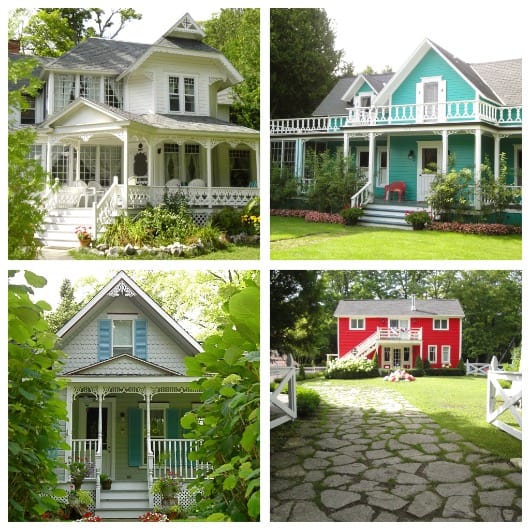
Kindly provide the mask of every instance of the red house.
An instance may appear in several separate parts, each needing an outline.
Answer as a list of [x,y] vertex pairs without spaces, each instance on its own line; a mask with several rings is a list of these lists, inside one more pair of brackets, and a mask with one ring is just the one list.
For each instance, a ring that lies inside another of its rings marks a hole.
[[338,355],[339,359],[350,358],[372,358],[377,351],[379,367],[393,369],[412,369],[419,355],[423,361],[428,359],[433,369],[445,366],[456,367],[461,357],[462,349],[462,320],[465,314],[458,300],[443,300],[439,299],[417,300],[413,297],[409,299],[381,300],[343,300],[339,302],[334,314],[337,319]]

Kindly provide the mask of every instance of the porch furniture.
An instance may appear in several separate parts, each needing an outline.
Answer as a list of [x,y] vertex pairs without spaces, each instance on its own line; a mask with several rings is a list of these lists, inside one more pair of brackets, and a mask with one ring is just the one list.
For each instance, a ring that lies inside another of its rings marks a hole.
[[[88,191],[90,195],[88,198],[92,198],[92,205],[95,201],[97,203],[103,197],[105,193],[105,189],[98,182],[94,181],[89,181],[86,183]],[[85,205],[88,206],[88,204]]]
[[189,187],[204,187],[206,186],[205,182],[201,179],[192,179],[188,184]]
[[406,190],[406,184],[402,181],[396,181],[389,184],[384,187],[385,195],[385,200],[390,200],[393,192],[397,193],[398,198],[398,202],[401,202]]
[[173,178],[175,179],[170,179],[170,180],[166,182],[166,186],[170,188],[173,187],[177,187],[181,186],[181,183],[179,179]]

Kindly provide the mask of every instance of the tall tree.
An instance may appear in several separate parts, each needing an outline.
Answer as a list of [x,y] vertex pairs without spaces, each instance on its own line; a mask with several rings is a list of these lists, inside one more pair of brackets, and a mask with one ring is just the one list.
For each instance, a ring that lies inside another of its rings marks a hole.
[[[39,242],[35,239],[35,235],[42,227],[45,212],[42,202],[41,195],[45,187],[46,174],[40,163],[29,156],[36,134],[32,128],[9,128],[8,132],[8,257],[12,259],[34,259],[37,255],[40,247]],[[37,95],[42,82],[33,74],[37,65],[35,59],[25,58],[8,61],[8,79],[10,86],[10,90],[8,94],[8,106],[11,113],[19,112],[27,108],[27,97]]]
[[49,329],[43,317],[44,311],[51,309],[47,303],[40,301],[36,303],[31,299],[34,287],[44,287],[46,280],[26,270],[24,283],[14,283],[14,271],[9,274],[10,282],[8,288],[8,388],[8,521],[38,521],[43,512],[58,507],[52,496],[61,494],[53,492],[57,480],[54,470],[57,464],[54,457],[54,450],[68,448],[62,439],[59,422],[66,419],[66,406],[59,396],[61,386],[57,378],[63,354],[55,349],[56,336]]
[[70,280],[66,277],[60,287],[60,294],[61,300],[56,310],[48,315],[46,316],[50,329],[55,333],[78,312],[82,305],[82,303],[75,300],[75,292]]
[[332,23],[324,9],[305,8],[285,9],[273,8],[270,12],[270,110],[271,118],[296,117],[303,117],[311,114],[336,81],[334,74],[339,66],[343,54],[343,50],[335,50],[335,34],[332,28]]
[[143,16],[131,8],[112,8],[108,13],[100,8],[40,8],[30,17],[27,23],[23,28],[20,37],[21,47],[24,52],[43,57],[58,57],[89,37],[115,38],[128,22],[135,20],[140,20]]
[[260,9],[221,9],[220,13],[204,23],[207,43],[220,51],[232,62],[245,80],[232,88],[235,100],[232,106],[232,119],[238,124],[259,130],[260,122]]

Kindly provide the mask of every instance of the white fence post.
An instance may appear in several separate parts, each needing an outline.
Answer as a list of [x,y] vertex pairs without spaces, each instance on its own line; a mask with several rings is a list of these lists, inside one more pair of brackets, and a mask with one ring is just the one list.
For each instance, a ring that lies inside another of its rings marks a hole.
[[[285,368],[279,368],[271,369],[271,375],[282,375],[282,378],[277,388],[271,394],[270,399],[271,407],[276,407],[284,414],[270,421],[270,428],[272,429],[288,421],[296,419],[297,415],[296,390],[296,369],[293,358],[290,354]],[[280,399],[280,394],[287,384],[288,391],[288,402],[286,403]]]

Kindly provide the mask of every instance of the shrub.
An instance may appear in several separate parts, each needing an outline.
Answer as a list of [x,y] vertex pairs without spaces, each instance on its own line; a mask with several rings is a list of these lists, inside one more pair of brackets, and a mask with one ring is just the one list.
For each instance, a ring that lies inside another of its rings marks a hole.
[[174,214],[181,215],[186,213],[192,216],[192,211],[189,206],[187,197],[182,193],[178,191],[172,193],[166,190],[164,193],[163,198],[162,206],[169,211]]
[[344,379],[356,379],[378,377],[379,373],[377,366],[373,360],[363,358],[359,359],[338,359],[331,362],[328,366],[325,374],[327,378]]
[[303,365],[304,364],[301,364],[299,370],[297,379],[303,380],[306,378],[305,369]]
[[472,224],[456,222],[434,222],[429,225],[430,230],[444,232],[453,232],[483,235],[502,235],[521,234],[523,229],[519,226],[497,224],[488,224],[482,223]]
[[300,217],[305,218],[307,213],[311,212],[311,210],[299,209],[270,209],[270,216],[291,217]]
[[414,366],[414,370],[416,373],[412,375],[418,376],[419,372],[422,375],[424,375],[424,363],[419,354],[415,361]]
[[344,225],[351,226],[357,224],[358,220],[363,214],[363,210],[361,208],[357,208],[346,208],[340,211],[340,214],[344,221]]
[[270,200],[272,205],[282,206],[287,200],[296,196],[298,192],[298,185],[296,180],[288,169],[280,167],[276,165],[272,167],[270,177],[271,181],[270,188]]
[[334,214],[324,213],[316,211],[310,211],[306,213],[304,220],[307,222],[329,223],[334,224],[343,224],[345,219],[339,214]]
[[409,211],[405,212],[405,220],[408,224],[415,225],[423,225],[427,224],[431,222],[431,217],[429,213],[424,210],[419,211]]
[[473,178],[470,170],[466,168],[457,172],[455,169],[444,175],[438,173],[432,183],[430,195],[427,197],[427,201],[433,213],[440,216],[443,220],[447,220],[452,216],[459,216],[472,207],[472,199],[469,195],[469,190],[473,183]]
[[465,369],[453,368],[447,368],[441,367],[443,368],[438,368],[434,369],[434,368],[425,369],[425,374],[429,376],[465,376],[466,374]]
[[315,413],[319,406],[321,401],[321,397],[319,393],[312,389],[304,387],[297,387],[296,391],[297,399],[297,415],[302,418],[310,416]]
[[215,212],[211,218],[211,225],[230,235],[235,235],[244,232],[244,225],[240,211],[233,207],[226,207]]
[[181,208],[179,212],[175,213],[163,206],[158,206],[151,208],[146,208],[137,217],[135,223],[137,223],[140,230],[144,230],[150,240],[146,241],[147,244],[162,245],[166,245],[178,241],[182,242],[195,234],[197,228],[193,221],[191,213],[185,208]]
[[197,228],[193,236],[189,238],[186,242],[188,244],[196,242],[200,240],[206,250],[215,249],[223,249],[228,246],[228,242],[220,230],[209,223],[207,225]]

